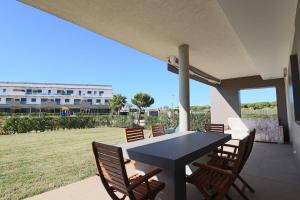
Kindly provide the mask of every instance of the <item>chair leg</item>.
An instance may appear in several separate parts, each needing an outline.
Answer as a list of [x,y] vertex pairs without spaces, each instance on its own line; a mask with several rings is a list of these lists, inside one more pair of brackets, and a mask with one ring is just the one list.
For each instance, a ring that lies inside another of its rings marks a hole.
[[247,196],[234,184],[232,184],[233,188],[246,200],[249,200]]
[[253,188],[239,175],[237,176],[240,181],[253,193],[255,192]]
[[225,190],[222,191],[217,193],[217,196],[214,198],[212,199],[217,200],[223,200],[225,196],[227,199],[228,195],[227,197],[227,191]]
[[233,199],[227,194],[226,193],[226,197],[225,195],[226,199],[231,200]]
[[156,194],[149,196],[149,200],[155,200],[155,199],[157,195],[157,192]]

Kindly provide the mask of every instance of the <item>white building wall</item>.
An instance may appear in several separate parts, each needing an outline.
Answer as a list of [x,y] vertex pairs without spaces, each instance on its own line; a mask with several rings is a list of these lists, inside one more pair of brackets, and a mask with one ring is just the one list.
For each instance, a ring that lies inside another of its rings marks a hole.
[[[17,101],[17,100],[21,101],[21,98],[26,98],[26,104],[37,105],[42,103],[41,100],[44,99],[53,99],[55,103],[55,99],[60,99],[60,105],[74,105],[74,100],[79,99],[82,101],[92,100],[92,105],[105,105],[105,99],[111,99],[113,95],[112,86],[106,85],[99,85],[61,84],[49,84],[27,83],[0,83],[0,97],[1,99],[0,104],[7,104],[6,101],[7,98],[11,98]],[[73,91],[73,94],[67,94],[68,91]],[[64,102],[67,99],[69,99],[69,103]],[[101,103],[96,103],[99,98]],[[36,99],[36,101],[32,103],[32,99]],[[61,93],[57,92],[60,91]]]

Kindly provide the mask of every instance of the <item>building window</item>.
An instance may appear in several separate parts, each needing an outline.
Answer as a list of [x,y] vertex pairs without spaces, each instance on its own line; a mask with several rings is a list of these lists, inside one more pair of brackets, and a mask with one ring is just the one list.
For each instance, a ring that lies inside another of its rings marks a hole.
[[65,99],[65,103],[70,103],[70,99]]
[[74,93],[73,90],[67,90],[67,95],[72,95]]
[[32,94],[32,89],[27,89],[26,92],[26,94]]
[[107,98],[105,101],[105,105],[108,105],[109,100]]
[[42,104],[46,104],[48,101],[48,99],[46,98],[42,98],[41,101]]
[[42,92],[42,90],[40,89],[34,89],[33,92],[33,94],[41,94]]
[[101,99],[96,99],[96,103],[101,103]]
[[81,101],[80,99],[74,99],[74,105],[78,105],[82,102]]
[[3,93],[7,92],[6,91],[5,87],[3,90]]
[[6,103],[11,103],[13,99],[11,98],[6,98]]
[[60,95],[65,95],[67,93],[63,90],[57,90],[57,94]]
[[62,100],[59,99],[55,99],[55,103],[58,105],[60,105],[60,101]]
[[51,90],[48,90],[48,94],[50,95],[51,94]]
[[25,90],[23,89],[13,89],[14,92],[25,92]]
[[36,98],[31,98],[31,102],[36,102]]
[[81,90],[79,90],[79,96],[81,96]]
[[88,104],[92,105],[90,104],[92,104],[92,99],[87,99]]
[[97,93],[97,91],[94,91],[94,95],[98,94]]
[[26,98],[21,98],[21,104],[26,104],[27,100]]
[[103,91],[99,91],[99,96],[102,96],[104,92]]
[[87,91],[87,94],[92,94],[92,91]]

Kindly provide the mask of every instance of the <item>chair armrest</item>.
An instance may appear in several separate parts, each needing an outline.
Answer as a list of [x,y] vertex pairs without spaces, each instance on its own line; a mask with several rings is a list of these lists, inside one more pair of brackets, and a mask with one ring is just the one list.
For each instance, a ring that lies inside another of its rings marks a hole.
[[163,171],[160,169],[155,169],[143,176],[142,176],[135,181],[130,184],[127,189],[130,191],[131,190],[132,190],[144,182],[146,182],[152,177],[156,175],[161,172]]
[[236,154],[239,149],[239,146],[230,144],[224,144],[222,147],[222,151],[223,149],[223,147],[227,147],[232,148],[233,152],[231,152]]
[[216,154],[220,153],[221,154],[225,154],[235,157],[238,155],[235,153],[222,150],[214,150],[213,152]]
[[225,144],[221,146],[225,146],[235,148],[239,148],[239,146],[230,144]]
[[233,174],[225,170],[209,165],[201,163],[195,162],[192,164],[197,167],[203,168],[217,172],[225,175],[230,175],[230,176]]
[[221,159],[227,161],[235,162],[236,160],[231,158],[225,157],[220,156],[212,154],[213,155],[208,155],[208,157],[216,158],[217,159]]
[[128,164],[132,162],[133,161],[129,159],[125,159],[124,162],[124,164]]

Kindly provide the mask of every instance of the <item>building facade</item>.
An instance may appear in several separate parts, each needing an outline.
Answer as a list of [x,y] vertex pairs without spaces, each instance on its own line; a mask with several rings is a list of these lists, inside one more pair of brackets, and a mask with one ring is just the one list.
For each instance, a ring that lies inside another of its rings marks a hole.
[[45,83],[28,83],[6,82],[0,82],[0,112],[16,112],[27,113],[40,111],[47,112],[58,112],[62,109],[69,109],[76,112],[82,111],[97,112],[105,112],[109,109],[108,104],[108,100],[112,98],[113,94],[111,85],[101,85],[79,84],[67,84]]

